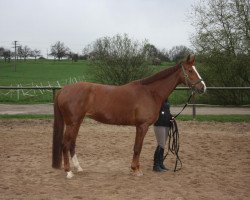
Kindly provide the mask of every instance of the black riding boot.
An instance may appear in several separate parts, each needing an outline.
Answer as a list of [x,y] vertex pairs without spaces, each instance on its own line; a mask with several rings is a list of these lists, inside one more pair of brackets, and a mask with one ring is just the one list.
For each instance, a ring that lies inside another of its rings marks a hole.
[[160,167],[165,171],[169,170],[164,166],[163,162],[164,160],[164,149],[161,147],[159,147],[159,151],[160,163]]
[[153,171],[159,172],[163,172],[167,170],[162,169],[161,166],[161,158],[160,154],[161,152],[161,148],[162,147],[158,146],[157,147],[154,154],[154,160]]

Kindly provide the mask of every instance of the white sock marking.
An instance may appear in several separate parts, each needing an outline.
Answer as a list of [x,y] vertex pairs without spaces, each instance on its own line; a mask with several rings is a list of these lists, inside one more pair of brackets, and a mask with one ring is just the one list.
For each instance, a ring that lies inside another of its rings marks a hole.
[[69,171],[68,173],[67,171],[67,176],[65,176],[69,179],[70,179],[75,175],[71,172],[73,171]]
[[72,161],[74,166],[77,170],[79,172],[83,171],[83,170],[80,165],[76,155],[75,153],[73,157],[72,156]]

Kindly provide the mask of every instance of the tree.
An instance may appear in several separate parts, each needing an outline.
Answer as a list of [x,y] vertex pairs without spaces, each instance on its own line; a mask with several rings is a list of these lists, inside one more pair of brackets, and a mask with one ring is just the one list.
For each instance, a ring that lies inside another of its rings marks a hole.
[[23,48],[23,52],[22,50],[24,60],[26,60],[31,54],[31,50],[26,44]]
[[11,51],[8,49],[6,49],[2,47],[0,47],[0,57],[4,57],[3,58],[6,63],[7,61],[10,62],[11,56]]
[[22,46],[18,46],[17,49],[16,53],[17,59],[18,61],[19,57],[21,60],[22,56]]
[[[193,6],[194,11],[192,18],[192,25],[196,28],[196,32],[193,36],[192,43],[198,53],[200,58],[204,61],[203,71],[204,77],[209,86],[240,86],[242,87],[250,85],[250,68],[248,63],[250,63],[250,33],[249,8],[250,10],[249,0],[209,0],[205,1],[203,0]],[[219,91],[221,92],[211,91],[211,100],[216,99],[217,102],[227,104],[250,104],[249,92],[235,91]]]
[[23,46],[18,46],[17,51],[17,56],[24,59],[25,61],[31,54],[31,50],[26,44],[23,48]]
[[0,47],[0,57],[3,57],[4,48],[2,47]]
[[161,50],[157,49],[154,45],[148,43],[144,46],[144,50],[146,55],[146,58],[150,64],[156,65],[160,65],[162,61],[169,61],[169,55],[167,51],[165,49]]
[[158,54],[159,59],[161,59],[161,61],[169,62],[170,60],[170,58],[168,50],[164,49],[163,49],[159,51]]
[[192,38],[192,42],[197,51],[201,53],[208,53],[212,51],[223,51],[233,55],[240,54],[250,54],[250,21],[249,17],[250,13],[250,5],[249,0],[204,0],[199,3],[193,6],[193,15],[191,15],[192,23],[196,30],[196,34]]
[[158,53],[158,49],[153,45],[148,43],[148,45],[147,43],[144,47],[144,49],[146,56],[147,59],[152,62],[156,57],[157,59]]
[[62,42],[59,41],[55,43],[55,44],[51,46],[51,50],[49,51],[51,51],[50,55],[54,56],[54,57],[59,59],[57,60],[62,60],[60,59],[67,56],[69,52],[69,48],[65,46],[66,45]]
[[10,62],[11,56],[11,51],[6,49],[3,51],[3,56],[6,63],[7,61]]
[[35,58],[36,61],[38,59],[36,58],[41,56],[41,51],[37,49],[33,49],[35,50],[32,50],[30,56]]
[[181,46],[176,46],[172,47],[169,51],[169,57],[171,61],[177,62],[186,57],[188,54],[193,53],[192,50],[187,47],[183,45],[179,45]]
[[79,55],[76,53],[73,54],[71,59],[73,60],[71,61],[77,62],[79,59]]
[[69,57],[67,58],[73,61],[76,62],[79,60],[79,55],[76,53],[70,51],[67,56]]
[[141,42],[130,39],[127,34],[122,35],[118,34],[112,37],[105,37],[98,39],[84,49],[84,54],[87,55],[93,64],[97,68],[96,72],[96,77],[100,82],[110,84],[119,85],[127,83],[133,80],[141,78],[151,73],[151,71],[147,64],[146,55],[144,49],[146,42]]

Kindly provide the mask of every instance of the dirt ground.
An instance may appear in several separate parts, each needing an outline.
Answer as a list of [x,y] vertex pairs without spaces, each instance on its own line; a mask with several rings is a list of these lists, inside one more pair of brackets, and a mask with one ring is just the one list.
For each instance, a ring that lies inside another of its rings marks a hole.
[[[250,199],[250,123],[223,123],[190,121],[186,122],[178,122],[180,133],[180,149],[179,154],[183,164],[183,168],[177,172],[156,173],[152,171],[153,156],[155,145],[154,133],[151,126],[145,138],[140,161],[145,176],[135,177],[130,174],[130,167],[133,151],[133,145],[135,134],[135,128],[127,126],[113,126],[103,124],[87,119],[81,127],[77,142],[77,155],[83,169],[82,173],[76,174],[71,180],[66,180],[64,170],[51,169],[52,120],[0,120],[0,193],[0,199],[36,199],[42,200],[96,199],[112,200],[123,199],[138,199],[201,200],[223,200]],[[166,163],[168,167],[173,167],[173,158],[168,157]]]

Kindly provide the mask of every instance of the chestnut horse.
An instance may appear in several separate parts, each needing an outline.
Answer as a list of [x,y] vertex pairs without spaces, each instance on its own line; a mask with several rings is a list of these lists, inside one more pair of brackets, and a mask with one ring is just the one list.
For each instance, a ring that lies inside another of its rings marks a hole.
[[[105,85],[101,84],[85,82],[80,82],[66,86],[57,92],[54,103],[54,122],[53,143],[52,168],[61,168],[62,160],[62,153],[64,160],[64,169],[67,174],[67,178],[71,178],[74,174],[70,171],[69,156],[69,151],[71,156],[73,164],[77,171],[82,171],[75,152],[75,146],[79,128],[85,115],[97,121],[108,124],[121,125],[131,125],[136,126],[136,133],[134,147],[134,152],[131,167],[133,174],[137,176],[144,175],[140,169],[139,159],[145,135],[147,133],[149,126],[153,124],[157,119],[160,108],[165,99],[170,95],[177,85],[184,84],[200,93],[205,92],[206,88],[205,84],[196,70],[194,66],[195,59],[193,55],[189,55],[184,61],[177,65],[161,71],[153,75],[146,78],[134,81],[124,85],[118,86]],[[65,134],[64,127],[66,125]]]

